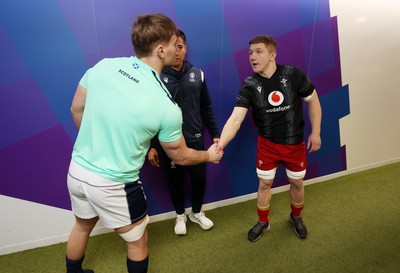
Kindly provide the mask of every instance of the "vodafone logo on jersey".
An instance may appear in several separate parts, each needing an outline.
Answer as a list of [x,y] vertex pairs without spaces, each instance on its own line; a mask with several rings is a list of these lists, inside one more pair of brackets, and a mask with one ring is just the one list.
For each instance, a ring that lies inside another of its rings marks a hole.
[[274,91],[270,93],[268,97],[268,102],[273,106],[277,106],[281,105],[284,99],[283,94],[279,91]]

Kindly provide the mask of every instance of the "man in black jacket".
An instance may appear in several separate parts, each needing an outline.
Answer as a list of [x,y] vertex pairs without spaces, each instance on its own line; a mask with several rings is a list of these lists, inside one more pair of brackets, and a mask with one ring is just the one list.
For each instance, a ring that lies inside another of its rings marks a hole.
[[[175,102],[181,107],[183,118],[183,134],[188,147],[198,150],[204,150],[203,137],[203,124],[206,126],[215,144],[219,139],[219,131],[214,117],[210,98],[205,80],[203,71],[195,67],[184,59],[187,52],[186,35],[179,29],[176,45],[177,53],[174,66],[164,68],[160,76]],[[208,230],[213,226],[213,222],[205,216],[204,212],[201,211],[206,185],[206,164],[204,163],[192,166],[181,166],[169,159],[169,166],[166,168],[170,191],[177,217],[174,230],[177,235],[182,235],[186,234],[186,226],[187,216],[185,215],[184,180],[184,170],[187,169],[189,173],[191,182],[191,192],[192,210],[189,214],[189,219],[194,222],[200,225],[203,229]],[[148,158],[151,164],[156,167],[160,167],[158,152],[153,146],[149,151]]]

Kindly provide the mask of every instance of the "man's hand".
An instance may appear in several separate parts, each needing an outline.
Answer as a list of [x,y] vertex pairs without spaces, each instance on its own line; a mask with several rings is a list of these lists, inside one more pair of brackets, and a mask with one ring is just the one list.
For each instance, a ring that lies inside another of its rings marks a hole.
[[148,155],[148,159],[151,165],[155,167],[160,167],[158,153],[156,149],[152,147],[149,150]]
[[321,148],[321,139],[319,134],[315,134],[311,133],[308,139],[307,145],[307,149],[309,153],[311,153],[317,151]]
[[217,145],[215,147],[215,151],[217,154],[221,152],[223,153],[224,147],[220,146],[217,142]]
[[217,144],[215,143],[212,145],[211,145],[207,151],[209,156],[209,162],[213,163],[218,164],[221,159],[223,155],[223,151],[222,150],[217,153]]

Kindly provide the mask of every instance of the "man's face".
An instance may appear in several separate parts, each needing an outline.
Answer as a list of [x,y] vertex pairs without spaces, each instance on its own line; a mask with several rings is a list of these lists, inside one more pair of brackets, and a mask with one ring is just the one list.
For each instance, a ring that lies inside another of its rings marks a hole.
[[178,37],[175,44],[177,53],[175,58],[173,67],[175,67],[180,68],[182,65],[186,55],[187,51],[187,46],[181,37]]
[[270,52],[264,43],[259,43],[255,44],[251,44],[250,46],[249,53],[249,60],[253,70],[256,73],[262,74],[268,69],[270,64],[275,60],[276,52]]
[[169,66],[173,66],[175,61],[176,55],[177,57],[177,52],[175,44],[177,40],[177,36],[174,34],[171,38],[169,42],[165,45],[164,50],[165,57],[164,58],[164,65]]

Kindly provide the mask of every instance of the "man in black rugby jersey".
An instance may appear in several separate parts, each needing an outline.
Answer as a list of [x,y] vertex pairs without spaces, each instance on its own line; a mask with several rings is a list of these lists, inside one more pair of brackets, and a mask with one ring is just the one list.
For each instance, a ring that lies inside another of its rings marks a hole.
[[[254,121],[259,130],[256,165],[259,186],[257,196],[257,212],[259,219],[255,225],[248,231],[248,239],[253,242],[259,239],[262,233],[270,228],[269,219],[271,195],[271,189],[275,176],[276,170],[279,164],[283,162],[290,185],[291,209],[289,220],[293,225],[296,235],[304,240],[308,233],[300,214],[304,207],[304,188],[303,181],[306,171],[307,164],[306,159],[306,152],[314,152],[319,150],[321,146],[320,132],[322,112],[317,93],[313,85],[303,71],[291,65],[281,65],[276,63],[276,42],[272,37],[265,35],[258,35],[249,40],[249,58],[254,74],[245,79],[241,87],[232,113],[225,125],[218,143],[217,152],[224,149],[237,133],[250,107]],[[302,101],[308,105],[308,114],[312,130],[306,142],[303,135],[304,125]]]

